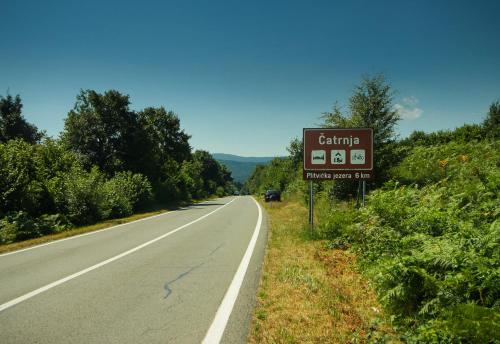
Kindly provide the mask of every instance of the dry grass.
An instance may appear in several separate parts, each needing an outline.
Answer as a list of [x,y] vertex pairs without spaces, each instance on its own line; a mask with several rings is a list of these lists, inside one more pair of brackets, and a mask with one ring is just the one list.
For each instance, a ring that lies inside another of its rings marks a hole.
[[128,217],[108,220],[91,225],[71,229],[67,231],[47,235],[42,237],[30,239],[27,240],[4,245],[0,245],[0,254],[17,250],[64,238],[98,230],[134,221],[167,212],[166,208],[159,210],[135,214]]
[[355,255],[345,251],[327,249],[324,241],[308,240],[306,223],[308,211],[298,203],[285,203],[265,205],[270,219],[269,238],[261,283],[259,290],[257,306],[254,313],[252,328],[249,338],[249,343],[356,343],[375,342],[375,338],[379,338],[378,343],[391,343],[392,331],[384,322],[375,294],[368,281],[355,270]]

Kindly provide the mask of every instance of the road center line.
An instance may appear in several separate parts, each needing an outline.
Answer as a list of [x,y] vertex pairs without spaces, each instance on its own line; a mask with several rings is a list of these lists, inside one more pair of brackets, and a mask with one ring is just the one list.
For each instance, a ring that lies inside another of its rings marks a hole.
[[173,230],[156,238],[142,244],[122,253],[82,270],[39,288],[5,303],[0,305],[0,312],[5,310],[20,303],[46,291],[64,283],[101,267],[133,253],[142,249],[189,226],[200,221],[230,204],[238,198],[233,198],[232,200],[207,214],[204,215],[195,220],[176,228]]
[[244,255],[229,287],[218,309],[214,319],[201,344],[218,344],[220,341],[224,332],[241,287],[253,253],[258,238],[262,223],[262,208],[254,198],[253,199],[257,206],[258,210],[258,219],[251,239]]

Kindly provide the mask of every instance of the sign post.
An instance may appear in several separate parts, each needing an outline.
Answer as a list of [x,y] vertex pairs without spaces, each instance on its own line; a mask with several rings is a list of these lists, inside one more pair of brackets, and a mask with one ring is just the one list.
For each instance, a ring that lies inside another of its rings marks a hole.
[[304,180],[366,180],[373,179],[373,130],[369,128],[335,129],[320,128],[305,128],[303,131],[303,149],[304,153],[303,168],[303,176]]
[[363,180],[362,185],[362,205],[364,208],[365,204],[365,200],[366,188],[366,182],[367,181]]
[[313,233],[314,229],[314,201],[313,184],[312,179],[309,183],[309,223],[311,227],[311,234]]
[[373,129],[369,128],[332,129],[326,128],[303,128],[303,179],[309,181],[309,222],[312,233],[314,228],[313,209],[314,205],[313,194],[313,180],[358,180],[362,185],[358,185],[357,205],[358,201],[360,188],[362,188],[362,197],[361,195],[362,207],[365,203],[366,181],[374,178],[373,163],[374,152],[373,151]]

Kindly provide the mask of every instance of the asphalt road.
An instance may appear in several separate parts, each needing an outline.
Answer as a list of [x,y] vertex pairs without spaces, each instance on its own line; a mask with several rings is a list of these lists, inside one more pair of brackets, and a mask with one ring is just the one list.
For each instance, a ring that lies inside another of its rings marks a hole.
[[245,343],[255,299],[267,234],[265,215],[253,199],[245,196],[221,198],[125,225],[0,256],[0,343],[201,343],[217,343],[222,335],[221,343]]

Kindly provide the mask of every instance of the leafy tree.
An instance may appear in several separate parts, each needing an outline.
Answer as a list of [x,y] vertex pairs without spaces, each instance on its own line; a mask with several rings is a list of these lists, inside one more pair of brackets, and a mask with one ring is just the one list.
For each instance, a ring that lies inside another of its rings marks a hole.
[[293,139],[292,139],[288,147],[287,148],[291,161],[292,164],[296,167],[301,166],[303,161],[303,143],[301,139],[295,138]]
[[226,166],[222,165],[216,160],[215,160],[211,154],[206,151],[198,150],[192,154],[192,161],[200,168],[199,175],[203,182],[203,190],[208,194],[212,194],[216,193],[220,195],[220,188],[217,193],[217,188],[220,187],[224,189],[225,193],[232,192],[233,188],[231,173]]
[[427,133],[420,131],[414,131],[406,138],[398,142],[398,146],[403,147],[412,148],[415,146],[427,146],[445,144],[453,141],[461,143],[465,143],[473,141],[478,142],[486,138],[487,136],[487,132],[484,127],[484,126],[476,124],[466,124],[453,130],[440,130],[435,132]]
[[190,199],[202,198],[207,195],[204,189],[204,182],[201,176],[202,167],[201,162],[193,160],[188,160],[183,162],[181,168],[180,172],[181,186],[182,193],[188,201]]
[[496,138],[500,138],[500,101],[496,101],[491,104],[489,110],[487,117],[483,123],[484,128],[488,137]]
[[171,158],[172,157],[167,156],[167,160],[160,167],[159,178],[154,180],[154,187],[156,199],[162,202],[167,203],[172,203],[184,199],[185,195],[183,195],[181,188],[182,184],[180,171],[181,165]]
[[36,213],[43,198],[43,187],[36,177],[36,166],[33,161],[34,146],[20,139],[16,139],[0,145],[0,213],[6,213],[10,211],[17,211],[21,210]]
[[222,177],[220,174],[220,166],[218,162],[206,151],[200,150],[196,150],[193,155],[193,160],[199,162],[201,167],[200,175],[204,183],[204,189],[210,194],[215,192],[217,185],[220,185],[222,181]]
[[[399,158],[394,149],[394,143],[396,139],[395,126],[399,120],[399,116],[393,107],[392,102],[393,100],[391,88],[382,75],[371,77],[364,77],[359,85],[355,87],[353,94],[349,100],[349,110],[347,114],[343,114],[340,106],[336,102],[331,112],[323,113],[322,118],[324,121],[323,126],[333,128],[349,128],[364,127],[373,128],[374,134],[374,167],[377,185],[381,184],[388,179],[388,169],[397,162]],[[350,182],[339,182],[334,185],[333,193],[339,197],[345,197],[356,192],[357,184]]]
[[135,158],[139,156],[142,148],[137,146],[132,138],[137,138],[137,128],[140,128],[136,114],[129,109],[129,97],[114,90],[107,91],[102,95],[93,90],[82,90],[78,96],[74,109],[69,112],[65,122],[64,130],[61,136],[63,141],[69,148],[86,156],[91,165],[96,165],[109,175],[126,168]]
[[220,173],[221,181],[225,185],[227,183],[231,183],[233,180],[231,173],[231,171],[223,164],[218,163],[219,165],[219,169]]
[[261,194],[270,189],[285,191],[286,187],[291,183],[296,176],[295,172],[296,168],[293,163],[291,158],[275,158],[266,165],[257,165],[252,174],[245,184],[245,191],[255,194]]
[[180,127],[180,119],[172,112],[168,112],[162,107],[158,108],[148,107],[138,113],[138,118],[146,139],[140,160],[142,161],[143,171],[147,175],[153,180],[160,178],[160,170],[158,167],[164,165],[168,160],[172,159],[179,164],[186,160],[190,159],[191,153],[191,148],[188,141],[190,137]]
[[371,77],[363,77],[361,84],[355,87],[353,94],[349,100],[349,113],[344,116],[339,105],[335,103],[332,112],[323,113],[324,126],[333,128],[364,127],[373,128],[374,132],[374,142],[375,148],[395,141],[396,137],[395,130],[395,126],[399,120],[399,116],[393,108],[392,101],[393,101],[391,88],[382,75]]
[[35,125],[27,122],[22,115],[22,104],[20,96],[18,95],[14,98],[10,95],[5,96],[7,97],[0,96],[0,142],[5,142],[14,139],[19,138],[29,143],[36,143],[43,137],[43,133],[38,131]]

